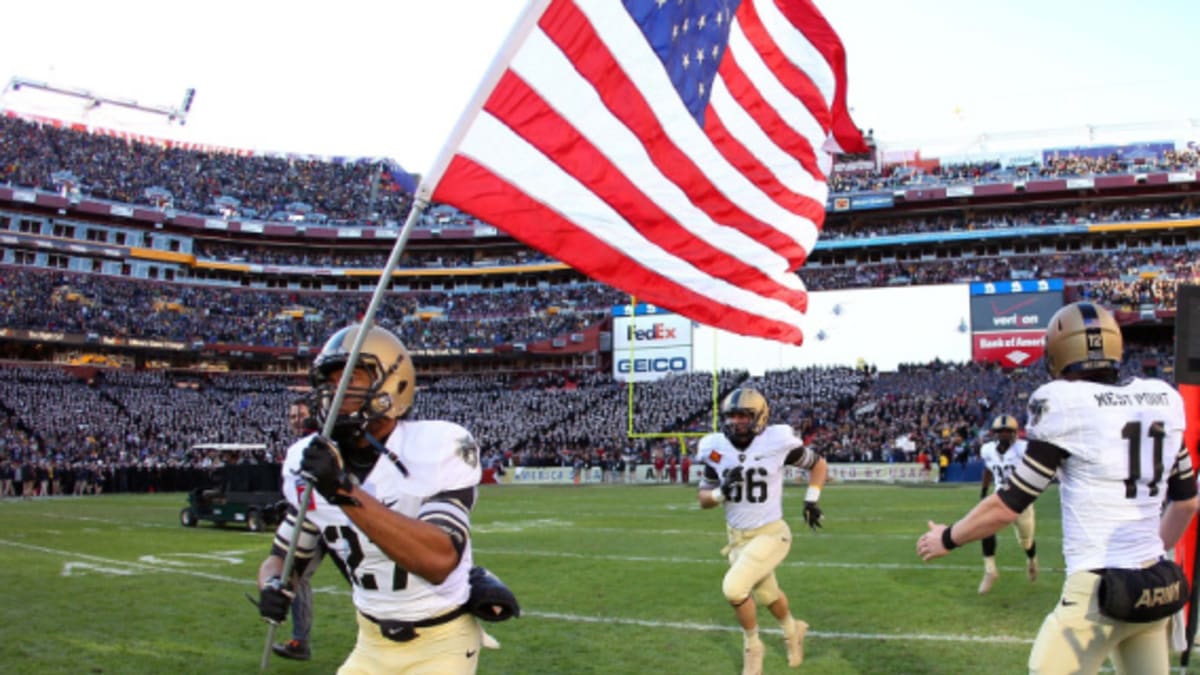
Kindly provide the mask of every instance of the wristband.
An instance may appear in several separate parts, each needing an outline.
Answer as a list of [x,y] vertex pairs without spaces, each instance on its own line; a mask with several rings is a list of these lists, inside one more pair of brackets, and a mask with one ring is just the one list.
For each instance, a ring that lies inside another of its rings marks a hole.
[[710,498],[715,502],[719,504],[725,501],[725,494],[719,487],[710,491]]
[[952,526],[947,526],[943,531],[941,537],[941,541],[944,548],[948,551],[953,550],[959,546],[952,540],[951,531]]
[[821,488],[813,486],[809,486],[806,491],[805,500],[807,502],[818,502],[821,494]]

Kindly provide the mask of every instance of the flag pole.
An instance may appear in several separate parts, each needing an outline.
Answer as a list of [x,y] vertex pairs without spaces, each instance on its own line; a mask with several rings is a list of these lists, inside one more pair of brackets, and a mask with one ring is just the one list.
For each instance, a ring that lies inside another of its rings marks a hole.
[[[357,362],[367,335],[372,325],[375,314],[390,283],[393,272],[398,265],[400,258],[417,220],[430,203],[426,199],[417,197],[396,240],[362,320],[346,363],[353,364]],[[298,542],[307,511],[307,505],[312,496],[314,485],[310,483],[305,486],[300,498],[296,521],[284,562],[280,577],[286,583],[293,569]],[[353,374],[353,367],[343,369],[334,398],[329,407],[321,432],[323,436],[330,437],[340,409]],[[261,671],[267,668],[278,624],[270,621],[260,663]]]
[[452,155],[483,108],[485,102],[508,67],[513,58],[552,0],[530,0],[515,22],[507,37],[497,52],[472,96],[436,157],[430,169],[424,176],[416,194],[419,198],[431,200],[431,195],[447,169]]
[[[348,364],[356,362],[378,306],[390,282],[391,277],[416,221],[431,201],[433,192],[448,166],[452,155],[507,67],[512,57],[549,5],[551,0],[530,0],[494,58],[466,108],[460,116],[450,136],[442,146],[429,172],[425,174],[414,192],[414,203],[402,228],[370,301],[348,358]],[[294,564],[295,552],[306,512],[306,507],[314,486],[308,483],[302,493],[295,526],[280,578],[287,580]],[[353,368],[345,368],[329,410],[334,411],[340,409],[351,379]],[[278,624],[272,622],[268,630],[260,665],[262,671],[267,668]],[[336,415],[328,415],[321,432],[326,438],[331,434]]]

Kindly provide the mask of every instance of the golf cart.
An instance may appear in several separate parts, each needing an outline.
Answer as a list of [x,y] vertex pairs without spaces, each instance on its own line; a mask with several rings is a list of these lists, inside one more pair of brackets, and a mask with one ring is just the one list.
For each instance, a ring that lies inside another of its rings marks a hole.
[[221,528],[228,522],[244,523],[249,531],[256,532],[276,526],[286,513],[286,503],[280,491],[280,471],[278,465],[267,463],[244,463],[245,453],[262,453],[267,447],[263,444],[200,444],[192,448],[199,452],[218,451],[224,463],[214,470],[208,487],[197,487],[188,492],[188,505],[179,512],[180,524],[186,527],[193,527],[203,520],[211,521]]

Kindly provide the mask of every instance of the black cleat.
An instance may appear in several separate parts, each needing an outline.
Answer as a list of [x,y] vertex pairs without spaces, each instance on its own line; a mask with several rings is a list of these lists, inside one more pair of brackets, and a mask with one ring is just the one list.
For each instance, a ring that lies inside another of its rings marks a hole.
[[310,648],[306,642],[293,639],[285,643],[277,643],[272,646],[274,653],[284,658],[296,660],[309,660],[311,656]]

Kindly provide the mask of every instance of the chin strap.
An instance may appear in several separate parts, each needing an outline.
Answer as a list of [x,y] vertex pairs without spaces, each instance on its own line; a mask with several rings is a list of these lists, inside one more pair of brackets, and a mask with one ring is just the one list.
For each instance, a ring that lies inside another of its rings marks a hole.
[[406,467],[394,451],[389,449],[379,440],[372,434],[368,432],[363,435],[368,441],[379,453],[388,457],[390,461],[394,464],[404,477],[409,477],[409,472]]

